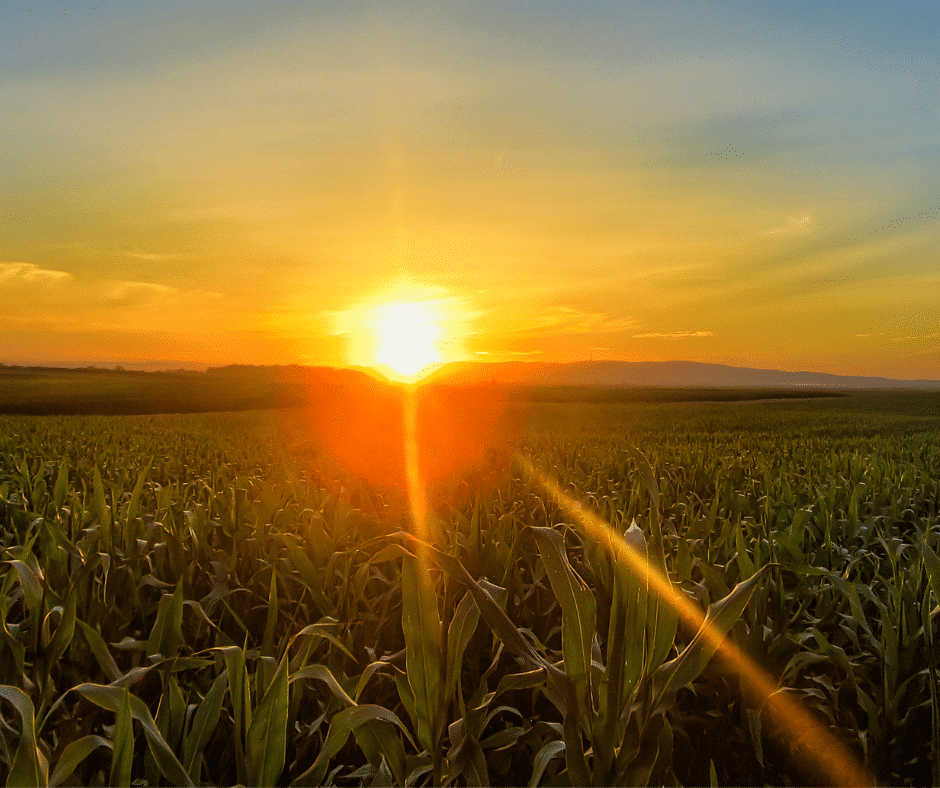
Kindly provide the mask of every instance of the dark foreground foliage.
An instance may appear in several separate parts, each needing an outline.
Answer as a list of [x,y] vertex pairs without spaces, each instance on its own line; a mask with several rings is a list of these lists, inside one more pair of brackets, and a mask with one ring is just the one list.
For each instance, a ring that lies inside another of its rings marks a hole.
[[[0,778],[11,784],[360,784],[449,782],[453,784],[804,784],[819,778],[802,770],[804,742],[783,738],[764,701],[743,685],[733,666],[716,658],[691,671],[688,646],[696,633],[677,621],[565,513],[518,461],[496,487],[481,470],[434,485],[428,548],[416,542],[404,491],[374,486],[345,472],[304,432],[304,412],[132,417],[0,417]],[[939,778],[936,633],[940,578],[937,507],[940,472],[940,426],[936,395],[880,395],[803,402],[687,404],[543,404],[532,407],[520,450],[539,470],[665,566],[673,582],[702,609],[727,599],[729,637],[887,784],[921,785]],[[661,680],[683,660],[693,678],[677,687]]]

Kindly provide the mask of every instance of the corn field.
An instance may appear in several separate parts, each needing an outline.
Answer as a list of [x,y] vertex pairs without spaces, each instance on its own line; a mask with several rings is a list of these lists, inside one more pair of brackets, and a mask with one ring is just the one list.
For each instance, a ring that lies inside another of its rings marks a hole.
[[[818,769],[820,747],[837,743],[862,777],[897,786],[940,782],[940,698],[937,678],[940,587],[940,397],[899,392],[780,403],[543,403],[530,406],[513,462],[436,482],[428,492],[427,528],[417,531],[406,492],[351,475],[304,430],[301,410],[156,416],[0,416],[0,777],[9,785],[788,785],[840,781],[837,773]],[[804,735],[795,735],[787,709],[805,714]],[[646,573],[621,559],[625,549],[652,568]]]

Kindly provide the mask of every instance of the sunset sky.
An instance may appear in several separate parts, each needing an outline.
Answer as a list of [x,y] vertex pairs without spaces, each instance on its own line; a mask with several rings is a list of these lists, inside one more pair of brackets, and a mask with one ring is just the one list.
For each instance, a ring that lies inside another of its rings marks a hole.
[[233,363],[371,364],[377,361],[378,332],[391,303],[417,303],[432,316],[442,360],[676,359],[905,378],[940,379],[940,2],[877,8],[858,3],[452,3],[39,2],[0,2],[0,363],[193,367]]

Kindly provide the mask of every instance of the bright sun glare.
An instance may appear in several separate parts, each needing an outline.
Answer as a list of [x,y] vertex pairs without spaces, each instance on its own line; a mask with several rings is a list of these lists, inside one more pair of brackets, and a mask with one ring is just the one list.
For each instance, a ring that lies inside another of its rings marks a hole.
[[414,376],[426,367],[441,360],[437,345],[440,329],[436,316],[427,303],[396,302],[380,308],[376,325],[378,339],[377,362],[387,366],[400,375]]

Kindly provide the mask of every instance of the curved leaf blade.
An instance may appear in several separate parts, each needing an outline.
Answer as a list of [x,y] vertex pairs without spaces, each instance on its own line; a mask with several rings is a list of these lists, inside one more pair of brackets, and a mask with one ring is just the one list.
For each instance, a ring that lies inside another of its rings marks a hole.
[[733,590],[724,598],[710,605],[705,619],[693,639],[677,657],[661,666],[654,676],[654,682],[657,687],[657,701],[671,690],[676,690],[688,684],[700,675],[718,648],[724,638],[741,615],[767,568],[765,566],[748,579],[737,584]]

